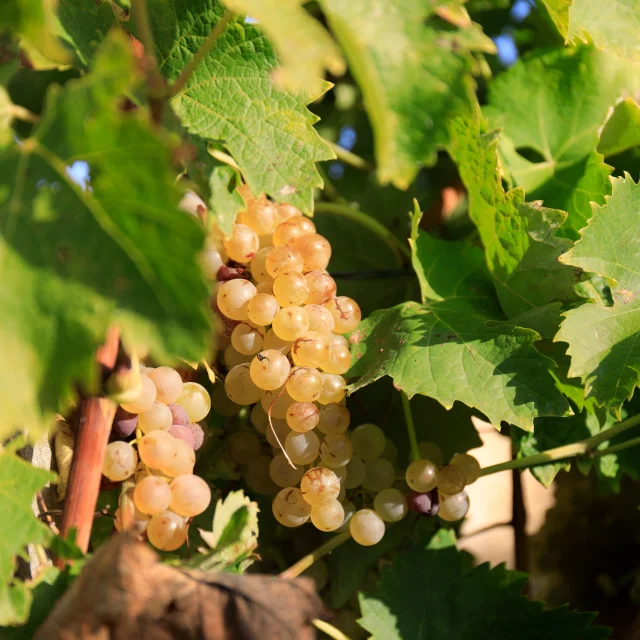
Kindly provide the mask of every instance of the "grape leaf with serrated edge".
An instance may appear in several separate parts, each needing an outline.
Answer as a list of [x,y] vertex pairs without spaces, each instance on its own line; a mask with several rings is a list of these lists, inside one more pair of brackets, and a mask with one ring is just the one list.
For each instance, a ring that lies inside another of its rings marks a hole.
[[[7,435],[17,428],[27,428],[29,437],[34,439],[52,425],[55,413],[67,410],[79,381],[90,390],[98,380],[93,354],[112,324],[119,325],[126,348],[148,348],[157,361],[201,360],[211,336],[207,288],[196,261],[205,233],[195,219],[180,212],[177,207],[180,197],[170,165],[170,151],[158,131],[151,129],[144,111],[124,115],[118,107],[121,94],[137,82],[126,37],[118,34],[104,43],[93,74],[50,90],[47,109],[31,137],[0,155],[0,172],[6,185],[0,190],[0,219],[2,223],[2,249],[0,307],[13,312],[3,314],[0,329],[5,374],[0,384],[1,434]],[[79,158],[88,161],[91,172],[91,190],[84,190],[67,175],[66,167]]]
[[613,113],[607,122],[601,134],[598,149],[603,155],[608,156],[614,155],[640,145],[640,105],[634,100],[630,98],[624,98],[616,107]]
[[[624,93],[632,94],[640,88],[640,66],[589,46],[582,46],[572,49],[553,49],[523,58],[491,83],[489,91],[489,105],[485,110],[491,126],[504,128],[500,140],[500,151],[505,170],[515,184],[525,188],[529,200],[542,200],[545,206],[568,211],[569,217],[558,233],[574,240],[591,215],[590,201],[602,204],[610,189],[608,179],[611,169],[596,150],[600,129],[606,121],[608,111]],[[525,157],[528,150],[540,155],[540,161],[536,162]],[[576,95],[580,98],[572,101],[566,97]]]
[[594,215],[573,248],[561,257],[562,262],[605,277],[611,286],[614,301],[613,306],[605,307],[595,303],[582,305],[565,313],[561,328],[554,340],[569,343],[568,353],[571,358],[570,377],[581,377],[586,389],[586,397],[592,396],[598,404],[605,405],[618,417],[623,401],[630,398],[640,382],[640,272],[640,241],[638,212],[640,205],[640,186],[627,174],[624,179],[612,179],[612,194],[603,206],[594,205]]
[[[238,165],[243,177],[255,194],[265,193],[276,200],[289,202],[305,212],[313,211],[312,189],[324,185],[313,163],[334,158],[334,154],[313,128],[317,118],[307,109],[306,104],[317,98],[319,94],[293,93],[280,90],[274,85],[272,74],[278,65],[274,51],[266,36],[256,27],[238,18],[230,22],[189,78],[187,85],[172,99],[172,105],[185,128],[192,134],[224,144]],[[150,19],[160,60],[160,69],[169,81],[174,81],[224,14],[224,6],[215,0],[195,0],[187,4],[170,0],[149,0]]]

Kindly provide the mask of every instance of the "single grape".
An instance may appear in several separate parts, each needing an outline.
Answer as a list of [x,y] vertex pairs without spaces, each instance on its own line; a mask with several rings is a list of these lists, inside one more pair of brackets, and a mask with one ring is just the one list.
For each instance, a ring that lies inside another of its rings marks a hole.
[[287,425],[294,431],[302,433],[313,430],[318,425],[320,418],[320,412],[314,404],[306,402],[293,402],[288,408],[286,414]]
[[297,239],[306,234],[314,233],[316,229],[314,224],[310,219],[303,216],[294,216],[279,224],[274,231],[273,236],[274,245],[279,246],[293,243]]
[[248,324],[244,323],[240,323],[235,328],[231,336],[231,344],[236,351],[243,355],[252,355],[258,352],[262,349],[265,330],[257,327],[252,327]]
[[134,414],[138,414],[149,409],[155,401],[157,392],[154,384],[150,378],[146,375],[140,375],[141,385],[141,390],[139,395],[135,399],[130,402],[122,403],[122,408],[128,412]]
[[171,411],[168,406],[159,402],[154,402],[154,404],[146,411],[139,414],[138,419],[138,424],[143,433],[148,433],[157,430],[168,431],[172,425],[173,416]]
[[223,241],[224,248],[228,256],[233,260],[242,264],[248,264],[256,254],[259,248],[259,243],[258,236],[253,229],[246,225],[242,224],[234,224],[231,235]]
[[332,334],[335,324],[333,316],[326,307],[316,304],[306,304],[303,308],[307,313],[309,320],[309,330],[317,332],[325,336],[330,342],[334,334]]
[[294,341],[292,348],[292,359],[296,365],[314,368],[318,368],[324,365],[329,357],[330,353],[328,342],[326,338],[323,334],[312,331],[308,331]]
[[175,438],[182,440],[190,447],[195,450],[195,440],[193,432],[189,426],[179,425],[172,425],[168,432],[171,435]]
[[263,390],[275,390],[284,385],[289,375],[291,368],[288,359],[279,351],[271,349],[260,352],[256,355],[252,361],[250,367],[250,373],[253,383]]
[[266,258],[265,264],[268,274],[274,278],[285,272],[302,272],[303,268],[303,261],[302,257],[297,249],[289,244],[274,246],[269,252]]
[[211,500],[211,490],[205,481],[200,477],[190,474],[181,475],[173,479],[170,484],[171,494],[171,510],[180,515],[186,517],[194,517],[205,511],[209,505]]
[[165,512],[152,516],[148,523],[146,530],[147,536],[151,544],[158,549],[164,551],[173,551],[179,548],[186,540],[188,531],[184,518],[171,511]]
[[251,461],[245,468],[243,474],[244,479],[250,489],[260,495],[273,495],[277,493],[279,488],[270,477],[270,466],[271,458],[267,456],[261,456]]
[[295,367],[292,372],[288,380],[286,385],[288,393],[295,401],[302,402],[315,402],[320,398],[323,387],[323,380],[322,376],[317,370],[304,367]]
[[271,409],[271,417],[278,419],[285,419],[288,409],[295,401],[289,396],[288,392],[281,387],[274,390],[268,390],[263,392],[261,398],[260,403],[262,407],[267,414]]
[[229,454],[229,458],[236,464],[241,465],[245,465],[251,460],[259,456],[261,448],[260,442],[254,434],[249,432],[236,432],[230,436],[227,442],[227,450]]
[[334,472],[340,481],[343,486],[347,476],[347,466],[333,467],[322,461],[318,463],[314,463],[310,466],[314,467],[327,468]]
[[365,464],[360,457],[354,455],[346,466],[347,472],[347,476],[344,483],[347,489],[352,489],[356,488],[362,484],[365,478],[366,472]]
[[262,293],[258,292],[248,303],[247,310],[248,320],[259,326],[264,327],[271,324],[280,307],[275,297],[270,292],[266,293]]
[[248,281],[243,279],[237,279],[225,282],[221,284],[217,292],[216,299],[217,306],[221,313],[228,318],[238,321],[244,321],[248,319],[248,302],[258,294],[255,285]]
[[383,431],[377,426],[371,423],[367,423],[357,427],[351,434],[351,438],[354,450],[354,454],[366,461],[375,459],[381,456],[386,446],[386,438]]
[[284,444],[285,450],[292,461],[296,464],[305,465],[311,463],[318,455],[320,444],[318,437],[315,433],[311,432],[301,433],[291,431],[287,436]]
[[303,476],[300,483],[300,489],[306,502],[313,506],[321,506],[329,503],[336,499],[340,491],[340,482],[338,477],[331,469],[320,467],[316,467],[306,472]]
[[148,376],[154,384],[157,390],[156,401],[165,404],[169,404],[175,402],[181,394],[183,383],[180,374],[173,368],[165,366],[161,366],[153,370]]
[[273,232],[278,222],[279,215],[276,205],[263,197],[258,199],[252,200],[247,204],[247,208],[244,217],[244,223],[252,229],[259,235],[269,234]]
[[309,287],[305,276],[298,272],[291,272],[288,271],[280,273],[275,279],[273,283],[273,293],[279,305],[283,307],[302,305],[308,297]]
[[268,417],[266,412],[258,402],[253,407],[251,411],[250,418],[252,424],[260,434],[265,434],[269,426]]
[[361,509],[354,514],[350,519],[349,528],[351,534],[355,542],[363,546],[371,546],[377,544],[383,538],[385,531],[385,525],[383,519],[374,510],[368,509]]
[[275,449],[281,450],[281,447],[284,447],[287,436],[291,433],[291,430],[284,419],[273,419],[271,421],[273,428],[269,425],[267,425],[266,435],[267,443]]
[[349,348],[340,344],[335,344],[328,347],[329,348],[328,357],[321,366],[322,370],[327,373],[336,374],[343,374],[347,372],[351,365],[352,359]]
[[353,456],[353,446],[349,437],[343,434],[330,434],[325,436],[320,444],[320,456],[323,462],[330,467],[341,467],[347,465]]
[[195,463],[195,451],[188,443],[180,439],[176,439],[176,450],[174,455],[168,463],[164,464],[159,467],[163,472],[169,476],[174,477],[192,473]]
[[458,494],[463,491],[465,484],[465,475],[459,467],[449,464],[439,469],[438,476],[438,489],[440,494],[449,496]]
[[174,403],[167,405],[172,414],[172,425],[181,425],[185,426],[189,424],[190,420],[185,408],[180,405],[181,404]]
[[205,418],[209,413],[211,406],[211,399],[206,389],[200,384],[193,382],[185,382],[183,386],[181,394],[177,400],[177,403],[184,407],[188,414],[191,422],[197,422]]
[[339,345],[349,347],[349,342],[344,335],[336,334],[331,334],[329,337],[329,346]]
[[379,492],[391,487],[395,480],[395,469],[392,463],[382,457],[374,460],[369,460],[365,462],[365,478],[361,485],[366,489],[373,492]]
[[409,487],[414,490],[423,493],[430,491],[438,485],[439,481],[439,476],[437,467],[431,461],[422,459],[413,462],[409,465],[404,476]]
[[468,454],[458,454],[451,460],[450,464],[460,469],[464,475],[465,485],[473,484],[480,476],[481,468],[479,463],[476,458]]
[[378,493],[374,500],[374,509],[385,522],[398,522],[405,516],[408,510],[406,497],[402,492],[394,488],[388,488]]
[[298,208],[288,203],[281,203],[277,205],[278,209],[278,223],[283,222],[293,217],[298,216],[302,216],[302,214]]
[[262,394],[262,389],[257,386],[252,379],[250,365],[245,363],[234,367],[227,373],[224,383],[224,390],[231,401],[238,405],[244,406],[253,404],[259,401]]
[[328,373],[324,373],[322,374],[323,387],[318,402],[322,404],[338,403],[346,396],[346,382],[342,376]]
[[232,344],[228,344],[224,351],[223,356],[224,364],[229,370],[241,364],[250,364],[250,363],[254,355],[245,355],[240,353],[234,348]]
[[308,520],[311,513],[311,505],[305,502],[299,489],[292,487],[287,487],[278,492],[272,503],[272,509],[274,516],[278,522],[288,527],[296,527],[302,525]]
[[138,415],[128,412],[121,407],[118,407],[113,424],[113,430],[116,435],[125,438],[131,435],[135,431],[138,421]]
[[198,217],[207,210],[206,204],[204,202],[193,190],[187,190],[184,194],[178,205],[179,209],[196,217]]
[[289,463],[283,454],[278,454],[271,460],[269,472],[270,476],[274,483],[280,487],[289,487],[297,485],[300,481],[304,473],[304,469],[300,467],[293,468]]
[[290,341],[283,340],[276,335],[273,329],[269,329],[266,334],[264,340],[263,346],[265,350],[276,350],[280,351],[283,355],[287,355],[290,351],[292,346],[292,342]]
[[325,304],[326,308],[332,313],[335,323],[335,327],[334,332],[342,334],[349,333],[355,330],[360,322],[361,318],[361,311],[357,303],[351,298],[344,296],[340,296],[331,300]]
[[313,507],[311,513],[311,521],[314,526],[321,531],[329,532],[337,529],[343,524],[344,518],[344,510],[342,504],[336,500],[334,500],[325,505],[317,506]]
[[259,250],[251,262],[250,266],[253,279],[258,283],[273,283],[274,279],[267,271],[266,266],[266,259],[272,247],[264,247]]
[[421,459],[431,460],[438,468],[444,465],[444,457],[442,451],[438,445],[429,441],[423,441],[418,443],[418,447]]
[[163,469],[164,466],[171,463],[177,452],[177,443],[180,441],[164,431],[152,431],[141,438],[138,443],[138,450],[140,457],[145,464],[154,469]]
[[309,330],[309,318],[304,308],[296,306],[288,306],[280,309],[273,320],[272,329],[276,335],[282,340],[287,341],[293,341],[302,336]]
[[469,497],[465,491],[463,491],[457,494],[447,495],[439,494],[440,508],[438,512],[438,516],[445,521],[453,522],[461,519],[465,517],[469,511],[470,505]]
[[334,279],[328,274],[321,270],[313,270],[306,273],[305,277],[307,281],[309,292],[305,304],[310,305],[322,305],[331,299],[336,296],[337,286]]
[[119,531],[131,530],[138,535],[142,534],[146,530],[150,516],[139,511],[135,506],[131,499],[127,507],[122,506],[116,509],[114,516],[114,527]]
[[168,509],[171,501],[171,491],[167,482],[159,477],[149,475],[138,483],[135,488],[133,494],[133,499],[138,510],[145,514],[152,515],[158,514]]
[[348,429],[350,422],[350,414],[348,409],[343,405],[335,403],[330,403],[325,405],[320,409],[318,427],[319,431],[326,435],[343,433]]
[[437,489],[434,489],[429,492],[422,493],[414,491],[409,491],[406,497],[408,508],[421,515],[430,516],[436,516],[439,510],[439,497]]
[[121,441],[114,441],[107,445],[104,460],[102,474],[111,481],[118,482],[124,480],[132,475],[135,471],[138,460],[138,456],[131,444]]
[[396,447],[392,440],[386,437],[386,443],[385,448],[381,456],[383,458],[395,465],[397,461],[398,456],[398,452]]
[[351,519],[357,510],[353,502],[349,501],[344,501],[342,504],[344,512],[344,519],[342,524],[337,531],[347,531],[349,528],[349,524]]
[[326,269],[329,263],[332,251],[331,246],[328,240],[322,236],[316,233],[303,235],[294,241],[293,245],[299,252],[302,257],[303,263],[303,270],[305,273],[317,270],[322,271]]
[[199,262],[206,278],[210,280],[216,280],[218,271],[223,264],[223,260],[219,251],[214,247],[208,247],[205,242],[205,249],[199,254]]
[[199,450],[202,445],[204,441],[204,431],[201,425],[197,423],[190,423],[188,426],[192,433],[194,441],[194,445],[193,447],[195,451]]

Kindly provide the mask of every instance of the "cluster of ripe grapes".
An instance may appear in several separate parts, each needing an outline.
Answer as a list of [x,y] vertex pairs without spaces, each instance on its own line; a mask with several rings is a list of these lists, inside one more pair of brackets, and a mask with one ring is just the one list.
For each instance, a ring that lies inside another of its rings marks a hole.
[[179,372],[169,367],[162,366],[157,368],[142,367],[139,376],[140,384],[128,392],[129,396],[117,410],[112,431],[113,440],[107,447],[102,474],[110,481],[123,483],[115,521],[116,530],[132,529],[141,535],[145,535],[153,546],[164,551],[177,550],[187,539],[189,519],[205,511],[211,500],[211,491],[206,482],[194,474],[195,452],[203,443],[204,433],[198,422],[204,419],[210,411],[211,403],[209,392],[196,382],[184,382]]

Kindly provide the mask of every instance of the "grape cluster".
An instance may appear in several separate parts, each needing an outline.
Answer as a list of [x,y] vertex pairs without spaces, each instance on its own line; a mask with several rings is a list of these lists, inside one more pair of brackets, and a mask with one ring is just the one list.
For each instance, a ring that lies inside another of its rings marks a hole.
[[102,474],[110,481],[123,483],[115,523],[116,530],[132,529],[141,535],[145,534],[151,544],[160,550],[173,551],[180,547],[187,538],[189,519],[205,511],[211,500],[211,490],[204,480],[193,474],[195,451],[203,444],[204,432],[198,422],[204,419],[210,411],[211,401],[207,390],[198,383],[183,381],[179,372],[169,367],[163,366],[157,368],[141,367],[139,391],[118,408],[113,426],[113,436],[123,439],[113,440],[107,447]]

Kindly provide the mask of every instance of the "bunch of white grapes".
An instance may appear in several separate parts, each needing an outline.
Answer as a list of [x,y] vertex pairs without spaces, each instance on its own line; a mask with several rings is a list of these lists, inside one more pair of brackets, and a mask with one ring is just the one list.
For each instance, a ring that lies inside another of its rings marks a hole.
[[141,367],[139,391],[119,407],[113,424],[113,435],[122,438],[135,437],[132,441],[114,440],[107,447],[103,468],[104,477],[115,482],[123,482],[115,523],[117,530],[132,529],[139,534],[145,534],[151,544],[160,550],[171,551],[178,549],[187,539],[189,519],[205,511],[211,500],[211,491],[206,482],[194,474],[195,452],[202,444],[205,435],[198,422],[206,417],[211,407],[210,395],[204,387],[194,382],[184,382],[179,372],[169,367],[162,366],[157,368]]

